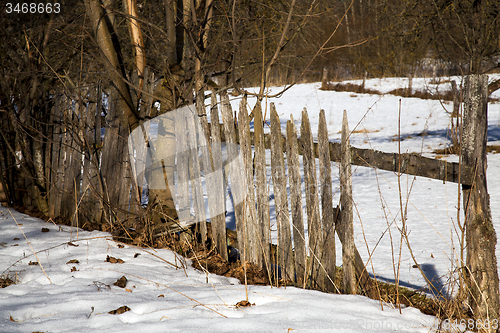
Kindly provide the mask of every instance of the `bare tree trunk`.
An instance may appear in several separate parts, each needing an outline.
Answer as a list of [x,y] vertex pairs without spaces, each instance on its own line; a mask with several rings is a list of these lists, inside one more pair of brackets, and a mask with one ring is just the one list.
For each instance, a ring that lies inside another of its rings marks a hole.
[[[466,240],[467,257],[466,262],[466,279],[469,295],[469,305],[473,312],[475,319],[483,322],[497,320],[499,315],[499,282],[495,249],[497,240],[496,233],[493,226],[487,189],[486,173],[487,163],[486,153],[487,133],[487,99],[488,79],[486,75],[474,75],[466,77],[465,83],[463,128],[462,135],[462,163],[473,168],[475,175],[471,186],[463,185],[463,203],[465,210]],[[491,332],[496,331],[491,328]]]
[[114,85],[119,92],[117,102],[116,108],[122,124],[132,130],[139,125],[139,121],[134,109],[129,89],[124,79],[117,53],[112,40],[110,32],[106,23],[106,18],[99,0],[84,0],[87,14],[91,21],[93,31],[99,47],[104,55],[103,60],[108,69]]
[[177,8],[175,0],[165,0],[166,19],[167,35],[167,51],[166,49],[167,56],[167,60],[169,65],[173,65],[178,62],[177,58],[176,45],[177,41],[176,40],[176,27],[175,20]]

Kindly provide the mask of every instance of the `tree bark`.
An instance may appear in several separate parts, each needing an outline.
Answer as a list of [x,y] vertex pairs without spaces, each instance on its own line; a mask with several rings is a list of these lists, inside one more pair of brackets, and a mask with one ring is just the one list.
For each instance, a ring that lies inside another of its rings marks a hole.
[[135,113],[130,93],[129,88],[124,80],[124,76],[122,72],[117,53],[112,40],[110,32],[106,23],[106,17],[99,0],[84,0],[87,14],[91,22],[93,31],[99,47],[103,54],[103,60],[108,69],[112,81],[118,92],[119,97],[116,102],[116,108],[122,124],[131,131],[139,125],[139,119]]
[[464,115],[462,137],[462,163],[475,170],[472,186],[463,185],[463,203],[465,210],[466,242],[467,255],[466,262],[466,280],[469,296],[469,305],[473,312],[475,319],[484,322],[488,319],[490,323],[499,317],[499,282],[495,249],[497,240],[496,233],[493,226],[487,189],[486,173],[487,163],[486,153],[487,133],[487,75],[473,75],[465,78],[464,109]]

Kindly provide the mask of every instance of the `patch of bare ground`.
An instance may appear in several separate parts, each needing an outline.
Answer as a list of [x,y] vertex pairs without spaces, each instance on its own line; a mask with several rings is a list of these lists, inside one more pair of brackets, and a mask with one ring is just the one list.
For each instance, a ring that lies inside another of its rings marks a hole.
[[15,284],[15,282],[11,279],[8,277],[4,277],[6,278],[0,278],[0,288],[4,288],[9,286],[13,284]]

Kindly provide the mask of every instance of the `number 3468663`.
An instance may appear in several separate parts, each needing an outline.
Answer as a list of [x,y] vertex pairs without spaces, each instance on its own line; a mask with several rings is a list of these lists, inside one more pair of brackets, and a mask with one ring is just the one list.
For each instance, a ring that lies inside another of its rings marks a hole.
[[56,14],[60,13],[61,9],[60,3],[54,2],[56,3],[6,3],[5,8],[5,12],[8,14],[52,14],[52,13]]

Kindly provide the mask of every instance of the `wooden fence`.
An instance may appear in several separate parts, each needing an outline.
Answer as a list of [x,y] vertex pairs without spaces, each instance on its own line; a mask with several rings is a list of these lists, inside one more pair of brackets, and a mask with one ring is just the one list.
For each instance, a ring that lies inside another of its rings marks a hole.
[[[176,134],[186,136],[186,146],[177,150],[191,152],[177,170],[177,181],[189,192],[183,201],[194,210],[204,240],[207,234],[205,211],[202,183],[215,190],[207,196],[214,244],[220,254],[227,259],[225,217],[223,211],[225,184],[223,177],[207,179],[204,175],[225,168],[225,177],[231,181],[231,191],[240,198],[235,207],[236,232],[242,260],[254,263],[279,278],[295,282],[299,285],[330,291],[339,290],[332,282],[336,264],[335,233],[341,241],[345,292],[354,292],[359,285],[368,294],[372,293],[371,281],[359,254],[354,245],[352,231],[352,187],[350,183],[351,165],[359,165],[462,184],[468,220],[490,210],[469,206],[469,196],[478,189],[473,185],[485,179],[485,167],[477,162],[485,156],[470,157],[467,163],[461,164],[426,158],[416,154],[397,154],[350,147],[348,125],[344,114],[341,144],[329,142],[324,112],[320,112],[317,142],[313,142],[307,110],[303,110],[299,136],[293,118],[286,123],[286,135],[281,134],[281,123],[273,103],[270,107],[270,134],[264,134],[264,118],[259,104],[254,108],[253,131],[251,131],[246,99],[242,99],[236,120],[227,94],[223,94],[219,104],[212,94],[210,113],[211,122],[197,132],[186,131],[179,127]],[[52,135],[38,143],[43,168],[38,168],[36,178],[44,181],[36,186],[44,189],[48,200],[49,217],[65,216],[77,227],[87,222],[103,226],[106,231],[121,228],[126,221],[139,217],[144,211],[140,204],[143,183],[133,175],[129,157],[128,133],[121,125],[111,96],[104,104],[100,88],[88,92],[87,101],[74,101],[60,95],[52,106],[50,126]],[[478,151],[484,154],[485,138],[469,134],[462,139],[463,155]],[[340,163],[339,174],[341,186],[340,205],[333,204],[331,160]],[[204,117],[204,107],[199,104],[194,117],[183,120],[186,129],[197,127],[196,122]],[[223,165],[221,142],[227,145],[228,161],[236,160],[240,163]],[[302,207],[302,181],[305,187],[307,238]],[[272,246],[270,230],[272,224],[277,226],[277,246]],[[276,221],[271,221],[269,198],[274,195]],[[143,118],[151,117],[151,99],[140,113]],[[266,153],[270,149],[271,158],[271,178],[267,174]],[[468,102],[471,115],[478,110],[485,113],[486,105],[470,107],[473,103]],[[478,273],[487,264],[471,260],[471,264]],[[34,181],[26,177],[24,187],[35,187]],[[24,196],[26,206],[36,206],[29,196]],[[464,123],[464,133],[470,133],[470,127],[479,125]],[[474,202],[488,201],[486,196],[478,194]],[[488,224],[487,229],[491,223],[491,215],[478,219]],[[300,172],[300,156],[302,156],[304,172]],[[269,181],[273,184],[273,193],[269,193]],[[468,245],[477,244],[476,240],[468,240]],[[315,174],[319,163],[320,178]],[[102,109],[106,110],[106,117],[101,116]],[[222,117],[222,127],[219,123],[219,113]],[[469,97],[472,101],[486,100]]]

